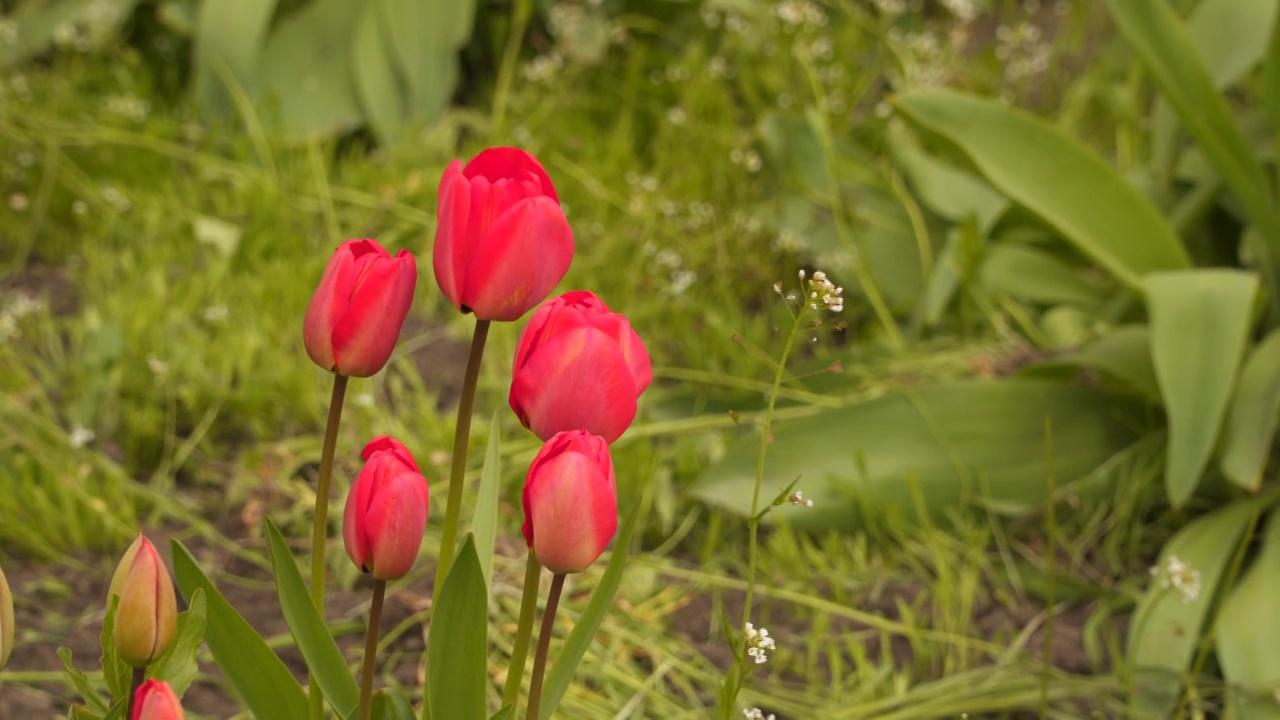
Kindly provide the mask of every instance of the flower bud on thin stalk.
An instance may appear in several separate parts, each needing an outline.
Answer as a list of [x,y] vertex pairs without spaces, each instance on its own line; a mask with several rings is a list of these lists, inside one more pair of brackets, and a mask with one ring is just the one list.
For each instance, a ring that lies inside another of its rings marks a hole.
[[176,632],[177,607],[173,585],[163,561],[150,541],[140,534],[126,552],[113,575],[108,594],[108,603],[112,597],[119,597],[114,623],[113,640],[119,657],[134,668],[144,668],[165,653],[173,643]]
[[15,641],[15,616],[13,598],[10,587],[2,570],[0,570],[0,670],[4,667],[11,655]]
[[132,698],[130,720],[184,720],[185,714],[178,698],[171,688],[167,683],[152,678],[143,683],[134,694]]

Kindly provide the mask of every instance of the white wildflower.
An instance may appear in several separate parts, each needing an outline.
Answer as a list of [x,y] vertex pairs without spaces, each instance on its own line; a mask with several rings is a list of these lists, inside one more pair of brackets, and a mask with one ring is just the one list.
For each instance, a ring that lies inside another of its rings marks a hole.
[[1167,589],[1171,588],[1179,592],[1184,603],[1189,604],[1198,599],[1201,588],[1201,579],[1200,572],[1175,555],[1169,555],[1163,565],[1152,567],[1150,571],[1162,589]]
[[802,490],[797,490],[788,497],[788,500],[791,504],[799,506],[801,505],[805,507],[811,508],[815,505],[812,499],[804,499]]
[[85,427],[77,423],[72,428],[68,436],[68,441],[73,449],[80,449],[95,439],[96,433],[91,429]]
[[776,649],[775,641],[769,635],[768,630],[762,627],[757,629],[752,623],[745,623],[745,637],[747,648],[747,655],[757,664],[765,663],[768,659],[767,653]]
[[754,708],[745,709],[743,713],[746,720],[776,720],[776,716],[771,713],[767,715],[762,712],[759,708],[753,707]]

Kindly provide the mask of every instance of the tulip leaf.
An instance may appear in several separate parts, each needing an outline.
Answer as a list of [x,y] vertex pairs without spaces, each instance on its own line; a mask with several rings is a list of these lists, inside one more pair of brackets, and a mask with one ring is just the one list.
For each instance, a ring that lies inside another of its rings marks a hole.
[[121,701],[114,706],[103,718],[103,720],[126,720],[126,715],[128,707],[127,702]]
[[477,496],[477,504],[472,525],[472,530],[486,588],[491,586],[492,567],[495,544],[501,480],[500,433],[499,414],[495,412],[491,421],[485,458]]
[[989,292],[1006,294],[1029,301],[1047,304],[1067,303],[1086,306],[1096,306],[1101,298],[1099,290],[1084,281],[1073,268],[1049,252],[1022,244],[1007,243],[989,247],[979,272],[981,282]]
[[481,718],[486,716],[485,706],[488,678],[487,671],[487,591],[473,536],[468,532],[456,561],[449,571],[432,614],[427,651],[427,683],[430,718]]
[[64,671],[73,687],[78,691],[85,700],[93,706],[98,717],[109,710],[108,705],[101,696],[92,686],[86,673],[75,666],[73,660],[72,649],[65,647],[59,647],[56,652],[63,664]]
[[401,691],[394,689],[385,689],[374,692],[371,705],[371,717],[375,720],[417,720],[412,705]]
[[1170,436],[1167,445],[1166,484],[1171,503],[1179,506],[1193,493],[1215,447],[1232,392],[1250,328],[1258,282],[1254,274],[1227,270],[1194,270],[1181,272],[1153,274],[1146,279],[1146,292],[1150,323],[1151,349],[1156,375],[1169,419]]
[[197,588],[193,594],[186,611],[178,614],[174,644],[148,668],[147,676],[166,682],[177,696],[181,697],[196,677],[199,669],[197,656],[204,639],[207,623],[207,607],[204,590]]
[[[193,98],[205,121],[234,119],[236,108],[231,94],[237,90],[250,96],[254,94],[260,53],[278,0],[220,0],[199,3],[194,46],[192,89]],[[228,88],[227,83],[236,83],[240,88]]]
[[1274,689],[1280,686],[1280,656],[1274,650],[1280,643],[1280,614],[1275,612],[1275,601],[1280,595],[1280,514],[1273,511],[1269,517],[1259,553],[1242,579],[1230,592],[1219,611],[1216,629],[1216,653],[1228,685],[1226,717],[1272,720],[1280,719],[1280,705],[1276,700]]
[[1187,268],[1191,263],[1177,236],[1153,204],[1094,152],[1035,116],[953,90],[930,89],[907,93],[897,101],[897,107],[911,121],[939,135],[959,147],[994,187],[1035,213],[1081,251],[1130,287],[1138,288],[1142,275],[1152,271]]
[[1115,328],[1072,353],[1055,357],[1037,364],[1035,368],[1049,369],[1067,367],[1090,370],[1104,374],[1133,390],[1154,403],[1160,403],[1161,397],[1151,357],[1150,335],[1146,325],[1128,325]]
[[119,595],[109,594],[108,605],[100,638],[102,653],[100,660],[104,679],[115,703],[127,698],[131,682],[131,667],[119,657],[114,639],[114,628],[120,599]]
[[[1130,627],[1127,648],[1134,673],[1132,702],[1143,713],[1135,717],[1167,717],[1178,699],[1185,673],[1201,640],[1201,629],[1215,600],[1219,582],[1236,552],[1242,535],[1252,516],[1275,502],[1280,495],[1273,491],[1263,496],[1234,502],[1197,519],[1175,534],[1165,545],[1156,564],[1156,575],[1135,611]],[[1160,572],[1167,572],[1173,557],[1184,564],[1189,573],[1198,573],[1191,584],[1196,585],[1195,592],[1183,591],[1187,584],[1162,583]],[[1261,616],[1251,615],[1240,620],[1257,624]]]
[[223,671],[232,687],[256,717],[284,720],[306,720],[309,715],[307,698],[298,682],[289,670],[252,627],[230,604],[204,573],[188,550],[178,540],[171,542],[175,577],[182,595],[190,602],[197,589],[203,589],[206,595],[208,623],[205,641],[217,664]]
[[1260,486],[1280,415],[1280,329],[1272,331],[1251,353],[1244,366],[1224,430],[1224,448],[1221,460],[1222,471],[1227,478],[1243,488],[1255,490]]
[[264,521],[264,532],[266,536],[282,612],[297,646],[326,699],[341,718],[354,717],[359,705],[359,688],[342,653],[313,602],[286,542],[279,530],[269,519]]
[[[363,112],[380,143],[390,147],[403,129],[406,116],[406,96],[392,59],[392,49],[379,32],[380,15],[385,13],[386,0],[374,0],[365,4],[365,9],[357,23],[351,56],[353,81]],[[416,26],[414,30],[425,30],[424,26]]]
[[631,507],[615,543],[607,566],[591,597],[556,656],[555,661],[545,677],[541,705],[543,717],[554,717],[555,709],[567,690],[580,663],[590,646],[595,640],[598,630],[610,609],[621,582],[628,559],[631,539],[637,524],[641,503],[635,503]]
[[492,716],[491,716],[490,720],[510,720],[514,712],[514,706],[509,705],[505,706]]

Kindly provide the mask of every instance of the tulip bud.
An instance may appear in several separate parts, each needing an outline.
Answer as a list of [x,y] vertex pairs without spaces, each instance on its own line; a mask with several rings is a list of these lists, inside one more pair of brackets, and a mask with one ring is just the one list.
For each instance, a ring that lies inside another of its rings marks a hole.
[[548,175],[533,156],[516,148],[498,147],[480,153],[465,166],[456,160],[447,168],[441,180],[437,210],[438,223],[433,252],[435,276],[443,294],[462,312],[473,312],[479,320],[514,321],[544,299],[566,273],[574,254],[574,239]]
[[12,594],[6,578],[2,570],[0,570],[0,668],[4,667],[12,652],[15,641],[15,615]]
[[144,667],[163,655],[173,643],[176,632],[177,608],[173,585],[163,561],[149,540],[140,534],[124,555],[113,576],[109,589],[108,600],[114,595],[119,598],[114,626],[114,641],[119,657],[133,667]]
[[133,711],[130,720],[184,720],[185,714],[178,698],[169,685],[162,681],[154,679],[148,679],[140,685],[134,697]]
[[307,309],[304,321],[304,344],[311,359],[326,370],[349,376],[366,377],[377,373],[389,359],[413,300],[417,274],[416,261],[407,250],[400,250],[394,258],[373,239],[353,240],[343,242],[330,261]]
[[546,443],[532,462],[523,491],[524,522],[523,531],[527,543],[543,566],[557,574],[580,572],[591,565],[611,541],[617,529],[617,502],[614,470],[607,443],[602,438],[580,430],[560,432]]
[[523,424],[544,441],[564,430],[581,429],[600,436],[611,444],[627,429],[636,414],[638,397],[652,381],[652,369],[646,348],[623,314],[611,312],[602,300],[590,292],[571,291],[542,306],[531,318],[518,343],[508,402]]
[[403,444],[389,437],[384,436],[373,439],[363,450],[362,456],[366,463],[353,483],[346,502],[344,513],[343,539],[348,555],[357,566],[381,580],[395,580],[407,574],[416,560],[424,532],[429,505],[428,485],[411,454]]

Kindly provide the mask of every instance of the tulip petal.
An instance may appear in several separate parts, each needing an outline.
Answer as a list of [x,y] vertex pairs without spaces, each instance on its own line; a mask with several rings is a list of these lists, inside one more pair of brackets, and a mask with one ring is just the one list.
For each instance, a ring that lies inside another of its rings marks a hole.
[[476,156],[468,163],[463,173],[466,177],[471,178],[483,176],[493,180],[501,178],[511,178],[523,181],[527,176],[532,175],[540,185],[541,193],[549,197],[558,204],[559,200],[552,183],[544,168],[531,154],[514,147],[497,147],[487,149]]
[[462,174],[462,163],[454,160],[447,168],[442,178],[438,192],[437,227],[433,249],[433,269],[437,283],[443,295],[461,311],[461,283],[464,276],[470,243],[468,239],[468,223],[471,200],[471,184]]
[[480,319],[504,321],[516,320],[546,296],[564,276],[573,258],[574,246],[572,231],[559,206],[547,196],[522,200],[498,217],[475,247],[467,271],[462,294],[465,303]]
[[334,329],[333,344],[336,368],[343,374],[361,377],[373,375],[384,366],[397,342],[402,325],[412,303],[417,276],[416,264],[411,254],[402,249],[395,258],[379,259],[365,269],[354,289],[348,309]]
[[579,451],[569,451],[552,457],[532,471],[526,487],[526,503],[532,528],[532,547],[541,563],[555,573],[580,572],[596,560],[617,530],[616,488],[612,473],[612,465],[606,455],[607,474],[596,458]]
[[368,529],[373,566],[369,569],[375,578],[386,580],[402,578],[412,567],[417,557],[425,528],[427,500],[426,484],[420,475],[413,473],[402,473],[389,480],[372,499],[362,521]]
[[358,271],[356,259],[343,243],[329,262],[308,306],[304,319],[303,333],[306,350],[313,361],[327,370],[333,371],[335,365],[332,332],[346,310],[351,288]]
[[556,336],[530,354],[524,366],[514,370],[509,400],[514,411],[533,432],[545,441],[562,430],[581,429],[602,437],[611,443],[621,436],[634,418],[637,408],[635,383],[621,350],[616,342],[602,331],[592,328],[577,328]]

